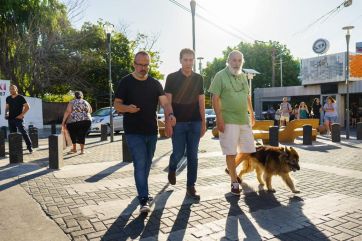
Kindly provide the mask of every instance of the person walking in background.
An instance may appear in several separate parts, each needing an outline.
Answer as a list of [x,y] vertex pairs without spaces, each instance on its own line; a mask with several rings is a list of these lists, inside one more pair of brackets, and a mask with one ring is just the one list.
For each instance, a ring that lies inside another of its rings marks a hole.
[[14,133],[18,131],[21,133],[26,143],[28,151],[31,153],[33,152],[32,145],[32,143],[28,134],[24,127],[24,123],[23,125],[25,115],[31,107],[29,105],[23,96],[18,94],[18,89],[16,85],[10,85],[10,96],[6,97],[5,117],[8,121],[8,122],[10,133]]
[[212,98],[212,102],[216,115],[217,128],[220,133],[220,145],[223,153],[226,157],[227,168],[225,171],[230,175],[231,183],[231,193],[235,195],[240,195],[239,183],[241,185],[241,180],[236,173],[236,167],[245,159],[249,158],[251,153],[256,151],[252,129],[255,123],[255,119],[250,95],[248,82],[246,76],[242,71],[242,67],[244,63],[244,58],[242,53],[237,50],[232,50],[228,56],[227,62],[227,66],[216,74],[209,88],[209,92],[213,94]]
[[313,101],[311,110],[312,114],[312,117],[316,119],[321,119],[322,105],[321,106],[320,100],[319,98],[315,98]]
[[280,105],[281,116],[280,117],[280,126],[283,126],[285,123],[285,127],[287,124],[290,120],[290,114],[292,110],[290,103],[288,103],[288,98],[284,96],[283,101]]
[[305,102],[301,102],[299,106],[298,113],[298,119],[308,119],[309,117],[309,111],[307,105],[306,106]]
[[358,112],[358,106],[356,102],[354,102],[352,103],[351,114],[351,124],[352,128],[357,126],[357,121],[359,117]]
[[62,124],[62,128],[67,129],[71,138],[72,142],[72,148],[69,153],[76,153],[77,151],[76,146],[77,142],[80,146],[80,154],[84,154],[85,138],[89,129],[91,125],[91,117],[92,109],[90,105],[87,101],[83,99],[83,93],[80,91],[75,91],[74,96],[75,94],[75,100],[70,101],[64,114]]
[[327,131],[327,135],[330,135],[330,129],[332,124],[337,122],[337,118],[338,118],[336,102],[331,96],[328,96],[327,98],[327,102],[324,104],[323,109],[325,113],[324,114],[324,124]]
[[203,86],[203,76],[192,71],[192,69],[195,59],[195,54],[193,50],[189,49],[182,49],[180,53],[180,58],[181,68],[179,71],[172,73],[167,76],[165,87],[165,92],[168,99],[172,106],[177,123],[173,128],[172,143],[172,153],[170,157],[168,179],[171,185],[176,185],[176,172],[177,166],[186,151],[187,161],[187,173],[186,194],[191,197],[198,199],[200,197],[196,193],[195,184],[197,179],[198,159],[198,150],[200,138],[206,133],[205,108],[205,98]]
[[135,56],[133,64],[134,72],[122,78],[115,93],[114,107],[119,112],[124,113],[124,130],[129,149],[133,159],[134,175],[140,208],[140,213],[146,213],[150,211],[149,203],[152,199],[149,194],[148,179],[155,150],[157,141],[157,135],[158,131],[156,114],[158,103],[162,106],[165,112],[166,132],[166,136],[172,136],[172,128],[176,123],[176,119],[173,114],[172,107],[167,98],[159,81],[148,75],[151,58],[149,54],[144,51],[140,51]]
[[290,117],[290,121],[294,120],[298,118],[298,114],[299,106],[298,104],[295,104],[294,108],[292,110]]

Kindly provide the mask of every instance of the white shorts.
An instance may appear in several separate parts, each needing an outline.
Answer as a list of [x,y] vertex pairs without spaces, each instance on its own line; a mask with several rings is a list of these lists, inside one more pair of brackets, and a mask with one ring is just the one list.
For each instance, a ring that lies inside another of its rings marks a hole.
[[220,144],[222,151],[224,155],[235,155],[239,153],[251,153],[256,152],[254,141],[254,137],[252,132],[252,128],[248,125],[226,124],[225,125],[224,133],[220,132],[219,136]]
[[289,116],[285,116],[281,115],[280,120],[280,121],[284,121],[285,120],[287,122],[289,122],[290,118]]

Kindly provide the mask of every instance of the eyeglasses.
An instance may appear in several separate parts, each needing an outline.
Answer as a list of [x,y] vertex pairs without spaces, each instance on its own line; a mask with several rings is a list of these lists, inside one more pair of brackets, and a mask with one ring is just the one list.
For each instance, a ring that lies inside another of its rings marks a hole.
[[147,64],[140,64],[136,62],[133,63],[136,65],[144,68],[147,68],[151,65]]

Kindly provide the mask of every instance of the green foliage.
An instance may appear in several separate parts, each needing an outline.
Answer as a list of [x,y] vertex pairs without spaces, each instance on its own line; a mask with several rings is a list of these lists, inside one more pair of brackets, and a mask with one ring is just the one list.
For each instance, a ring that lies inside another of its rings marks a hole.
[[268,43],[264,42],[246,43],[242,42],[233,48],[229,47],[223,52],[223,56],[219,58],[215,58],[211,63],[207,63],[207,67],[203,71],[205,78],[205,88],[208,89],[215,74],[226,66],[227,57],[230,52],[235,49],[240,50],[244,55],[245,63],[243,68],[247,68],[254,69],[261,73],[260,75],[256,75],[253,79],[253,85],[252,83],[253,90],[256,88],[272,87],[272,56],[274,50],[275,62],[275,86],[280,86],[280,75],[279,56],[282,56],[283,64],[283,86],[301,85],[298,79],[299,69],[299,61],[293,58],[290,52],[285,45],[283,45],[278,42],[268,42]]

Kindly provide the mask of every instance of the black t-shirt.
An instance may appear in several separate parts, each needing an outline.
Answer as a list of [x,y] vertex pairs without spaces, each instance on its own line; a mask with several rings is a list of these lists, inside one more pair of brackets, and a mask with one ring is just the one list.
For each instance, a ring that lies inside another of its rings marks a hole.
[[18,95],[14,98],[11,97],[13,96],[9,96],[6,98],[6,102],[9,106],[9,119],[14,119],[19,115],[22,113],[24,104],[26,104],[27,103],[24,97],[20,95]]
[[172,73],[167,76],[165,87],[165,92],[172,94],[172,105],[173,109],[177,122],[200,121],[201,119],[199,108],[199,95],[204,95],[203,82],[203,77],[198,74],[193,72],[191,76],[187,77],[179,69],[179,71]]
[[125,134],[157,135],[157,129],[158,131],[156,113],[159,100],[159,96],[165,95],[162,86],[159,81],[151,77],[148,77],[147,80],[141,81],[136,79],[130,74],[121,79],[114,97],[122,99],[124,104],[128,105],[132,104],[140,108],[140,111],[133,113],[125,113],[123,122]]

